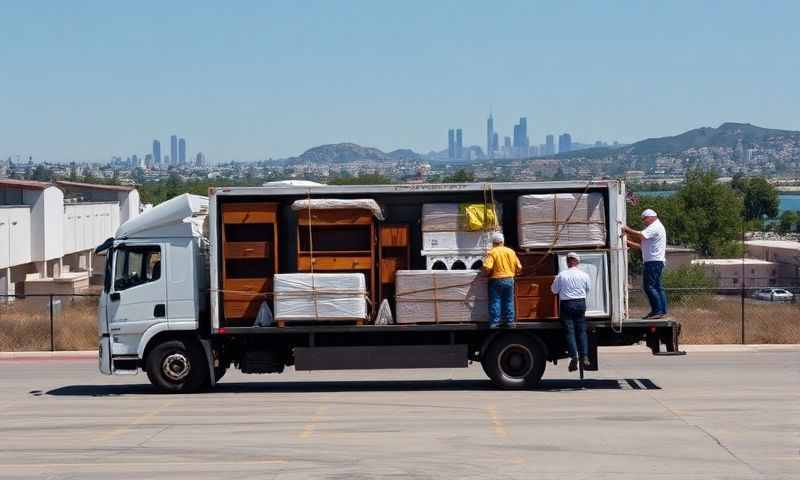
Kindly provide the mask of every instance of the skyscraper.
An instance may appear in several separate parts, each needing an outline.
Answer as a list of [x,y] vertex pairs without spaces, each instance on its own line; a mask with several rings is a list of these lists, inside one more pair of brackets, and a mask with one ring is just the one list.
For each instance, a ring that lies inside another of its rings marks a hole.
[[170,160],[171,164],[176,164],[178,157],[178,140],[176,135],[172,135],[170,138]]
[[487,157],[490,159],[494,157],[495,144],[494,119],[491,113],[487,120],[487,130],[486,151]]
[[196,167],[201,167],[205,166],[205,157],[203,153],[202,152],[198,152],[196,156],[195,163]]
[[551,155],[555,154],[555,152],[554,135],[551,134],[546,136],[545,151],[545,155]]
[[153,140],[152,149],[152,157],[155,164],[158,165],[161,163],[161,145],[159,140]]
[[448,129],[448,157],[451,161],[455,158],[455,131],[452,129]]
[[564,133],[559,136],[559,153],[565,153],[571,151],[572,147],[572,142],[570,133]]
[[513,153],[515,157],[527,156],[528,154],[529,141],[527,133],[527,117],[521,117],[518,124],[514,126],[513,135]]
[[456,130],[456,160],[463,160],[463,132],[460,128]]
[[179,140],[178,147],[178,152],[179,164],[182,165],[186,164],[186,142],[184,138],[180,138]]

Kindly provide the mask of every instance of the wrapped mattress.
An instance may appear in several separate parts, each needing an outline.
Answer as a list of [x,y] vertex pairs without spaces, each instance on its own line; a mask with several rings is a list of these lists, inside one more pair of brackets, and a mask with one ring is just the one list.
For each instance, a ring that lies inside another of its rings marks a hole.
[[363,320],[367,318],[366,284],[364,274],[360,273],[295,273],[291,274],[274,274],[274,316],[276,321],[324,321]]
[[399,270],[396,275],[396,323],[463,323],[488,321],[488,302],[487,279],[486,275],[479,275],[479,271]]
[[523,195],[518,198],[518,222],[519,244],[520,248],[581,247],[605,246],[606,241],[606,219],[603,195],[597,191],[588,193],[568,193]]
[[441,232],[436,231],[432,232],[422,232],[422,238],[423,244],[422,255],[429,255],[444,252],[457,252],[461,254],[483,254],[491,248],[492,244],[491,240],[492,232],[474,231],[476,232],[446,231]]

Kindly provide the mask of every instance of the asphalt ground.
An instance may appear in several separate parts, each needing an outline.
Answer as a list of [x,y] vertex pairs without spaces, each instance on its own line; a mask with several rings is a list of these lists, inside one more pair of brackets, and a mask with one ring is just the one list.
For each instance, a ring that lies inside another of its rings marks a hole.
[[0,360],[0,478],[142,479],[147,478],[228,478],[307,479],[416,478],[623,479],[657,478],[672,479],[800,479],[800,347],[775,351],[693,352],[686,356],[655,357],[643,352],[601,353],[601,372],[591,372],[583,383],[567,372],[565,364],[549,365],[540,389],[529,391],[499,391],[490,386],[478,364],[468,369],[399,371],[287,372],[281,375],[249,376],[230,371],[213,393],[176,396],[155,393],[144,376],[108,377],[98,374],[94,359],[13,358]]

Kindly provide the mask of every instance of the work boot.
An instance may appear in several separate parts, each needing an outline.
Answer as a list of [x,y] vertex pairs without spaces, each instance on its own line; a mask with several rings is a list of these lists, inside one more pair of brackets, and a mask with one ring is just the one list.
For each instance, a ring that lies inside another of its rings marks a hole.
[[583,356],[581,360],[584,369],[591,367],[591,362],[588,356]]
[[578,359],[576,358],[572,358],[570,361],[568,368],[568,371],[571,372],[576,371],[578,368]]

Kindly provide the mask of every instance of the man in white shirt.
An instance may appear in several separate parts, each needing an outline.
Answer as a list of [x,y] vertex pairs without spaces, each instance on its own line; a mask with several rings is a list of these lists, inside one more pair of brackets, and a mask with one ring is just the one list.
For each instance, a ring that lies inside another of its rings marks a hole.
[[656,212],[651,209],[647,209],[642,212],[642,220],[646,227],[641,232],[624,225],[623,230],[630,235],[628,244],[641,250],[644,264],[643,277],[643,288],[648,298],[652,310],[643,318],[658,319],[663,318],[667,311],[667,300],[665,292],[661,284],[661,278],[665,262],[667,236],[665,228],[658,218]]
[[566,255],[566,260],[568,268],[558,274],[551,287],[552,292],[559,295],[559,314],[565,332],[567,347],[571,360],[568,368],[570,372],[577,369],[579,356],[584,367],[590,367],[591,363],[588,357],[588,342],[585,317],[587,296],[591,289],[591,281],[589,275],[578,268],[581,259],[575,252],[571,252]]

